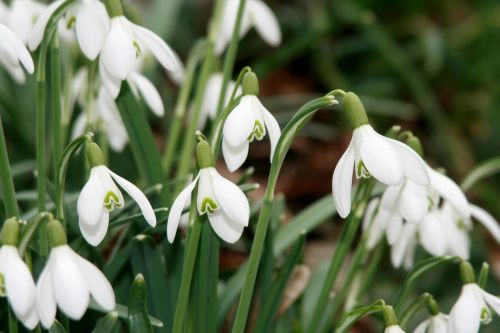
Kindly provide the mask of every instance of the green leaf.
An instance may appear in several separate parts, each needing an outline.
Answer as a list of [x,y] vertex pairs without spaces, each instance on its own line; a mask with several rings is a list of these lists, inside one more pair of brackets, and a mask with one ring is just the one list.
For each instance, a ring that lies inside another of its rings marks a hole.
[[128,317],[129,331],[132,333],[153,333],[153,329],[150,322],[148,314],[147,305],[147,293],[146,286],[144,278],[142,274],[138,274],[134,280],[129,294],[128,306]]
[[341,333],[346,332],[358,321],[362,318],[369,315],[382,311],[385,304],[383,300],[378,300],[370,305],[357,308],[345,314],[341,319],[335,330],[335,333]]
[[[129,312],[129,308],[126,306],[122,304],[116,304],[115,312],[117,313],[119,318],[127,320],[128,318]],[[163,322],[160,320],[150,315],[148,317],[150,322],[152,326],[160,328],[164,326]],[[101,312],[105,312],[92,298],[91,300],[88,307],[92,309]]]
[[118,319],[118,313],[115,311],[109,313],[105,316],[97,321],[95,328],[93,329],[91,333],[111,333],[115,327]]
[[483,289],[485,288],[487,283],[490,270],[490,266],[487,262],[483,262],[478,279],[478,285]]
[[67,333],[67,332],[63,326],[62,326],[56,319],[51,327],[50,326],[49,333]]
[[475,185],[478,182],[485,178],[492,176],[496,173],[500,172],[500,157],[496,157],[491,159],[490,159],[481,163],[474,168],[462,182],[461,187],[463,191],[467,191]]

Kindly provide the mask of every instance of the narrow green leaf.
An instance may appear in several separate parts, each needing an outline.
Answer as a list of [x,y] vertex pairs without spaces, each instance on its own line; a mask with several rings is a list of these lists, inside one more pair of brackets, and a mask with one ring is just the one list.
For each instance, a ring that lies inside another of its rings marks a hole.
[[50,326],[49,333],[67,333],[67,332],[63,326],[57,320],[56,319],[51,327]]
[[29,221],[26,226],[22,230],[19,246],[19,253],[22,258],[34,234],[38,227],[48,219],[52,215],[49,213],[42,213],[33,220]]
[[[122,304],[116,304],[115,312],[117,313],[119,318],[126,320],[128,319],[129,309],[128,307]],[[148,317],[150,322],[152,326],[160,328],[164,326],[163,322],[156,318],[150,315]],[[88,307],[92,309],[101,312],[105,312],[92,298],[91,300]]]
[[483,264],[480,271],[478,279],[478,285],[483,289],[485,288],[488,280],[490,270],[490,266],[487,262],[483,262]]
[[378,300],[371,304],[367,306],[363,306],[353,310],[344,315],[335,329],[335,333],[341,333],[346,332],[358,321],[362,318],[369,315],[382,311],[385,304],[383,300]]
[[463,191],[467,191],[478,182],[483,179],[491,176],[496,173],[500,172],[500,157],[496,157],[491,159],[490,159],[481,163],[474,168],[467,176],[462,182],[461,187]]
[[142,274],[138,274],[134,280],[129,294],[128,309],[128,317],[129,331],[132,333],[153,333],[153,329],[150,322],[148,314],[147,305],[147,293],[146,286],[144,278]]
[[118,319],[118,313],[115,311],[109,313],[105,316],[97,321],[95,328],[93,329],[91,333],[111,333],[115,327]]

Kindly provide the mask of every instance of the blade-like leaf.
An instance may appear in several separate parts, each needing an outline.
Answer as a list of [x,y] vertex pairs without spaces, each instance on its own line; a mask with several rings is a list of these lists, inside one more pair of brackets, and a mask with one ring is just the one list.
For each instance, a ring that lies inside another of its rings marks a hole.
[[128,306],[128,317],[129,331],[133,333],[153,333],[153,329],[150,322],[148,314],[147,305],[147,292],[144,277],[139,273],[134,280],[129,294]]
[[111,333],[115,327],[118,319],[118,313],[115,311],[109,313],[105,316],[97,321],[97,323],[95,327],[91,333]]

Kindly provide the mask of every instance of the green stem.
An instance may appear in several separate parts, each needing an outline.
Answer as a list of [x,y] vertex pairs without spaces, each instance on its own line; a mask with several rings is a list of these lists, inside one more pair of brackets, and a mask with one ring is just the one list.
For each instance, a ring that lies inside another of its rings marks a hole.
[[17,216],[19,216],[19,212],[16,198],[14,185],[10,166],[7,148],[1,118],[0,119],[0,178],[6,215],[7,218]]
[[118,16],[123,16],[123,9],[120,0],[105,0],[105,5],[108,13],[111,18]]
[[405,310],[399,317],[400,317],[399,323],[400,327],[404,328],[411,318],[416,314],[418,310],[427,304],[429,300],[432,296],[428,293],[424,293],[414,300]]
[[369,197],[374,184],[373,180],[371,179],[362,182],[358,188],[358,192],[355,196],[360,195],[361,200],[353,203],[353,212],[349,217],[344,226],[337,245],[319,297],[314,309],[313,314],[307,332],[313,333],[318,332],[324,316],[323,315],[329,298],[330,292],[337,278],[342,265],[354,239],[362,218],[366,202]]
[[[54,38],[50,50],[51,54],[50,58],[51,62],[51,77],[50,88],[52,119],[53,127],[52,125],[53,135],[53,150],[54,166],[57,166],[63,150],[62,123],[62,108],[61,101],[62,103],[61,92],[61,68],[60,53],[57,38]],[[55,168],[56,178],[57,176],[57,171]]]
[[18,322],[16,317],[10,305],[8,307],[8,322],[9,332],[12,333],[17,333],[18,331]]

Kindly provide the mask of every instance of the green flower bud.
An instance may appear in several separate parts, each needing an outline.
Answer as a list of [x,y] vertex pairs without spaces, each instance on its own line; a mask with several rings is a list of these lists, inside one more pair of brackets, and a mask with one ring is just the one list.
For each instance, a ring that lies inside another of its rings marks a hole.
[[243,77],[242,83],[242,87],[243,95],[258,95],[259,93],[259,84],[258,79],[255,73],[253,72],[247,72]]
[[463,284],[476,283],[475,273],[473,268],[471,264],[467,261],[462,261],[460,264],[460,272]]
[[394,326],[398,325],[398,323],[393,307],[389,305],[385,305],[387,306],[384,306],[382,311],[385,324],[386,327]]
[[8,245],[17,246],[19,241],[19,235],[20,225],[17,219],[18,218],[13,217],[6,220],[2,228],[1,239],[2,246],[3,245]]
[[363,105],[357,95],[351,92],[347,92],[343,99],[343,105],[344,111],[352,128],[355,129],[363,125],[369,124],[368,118]]
[[62,225],[58,220],[51,220],[47,225],[47,231],[48,235],[49,243],[52,248],[55,247],[68,244],[67,243],[67,239],[66,234]]
[[201,169],[214,166],[213,156],[212,153],[211,148],[207,141],[203,140],[198,143],[196,150],[196,153],[198,165],[200,169]]
[[86,153],[88,162],[91,168],[105,164],[105,160],[102,152],[99,146],[95,143],[91,142],[87,144],[86,149]]

